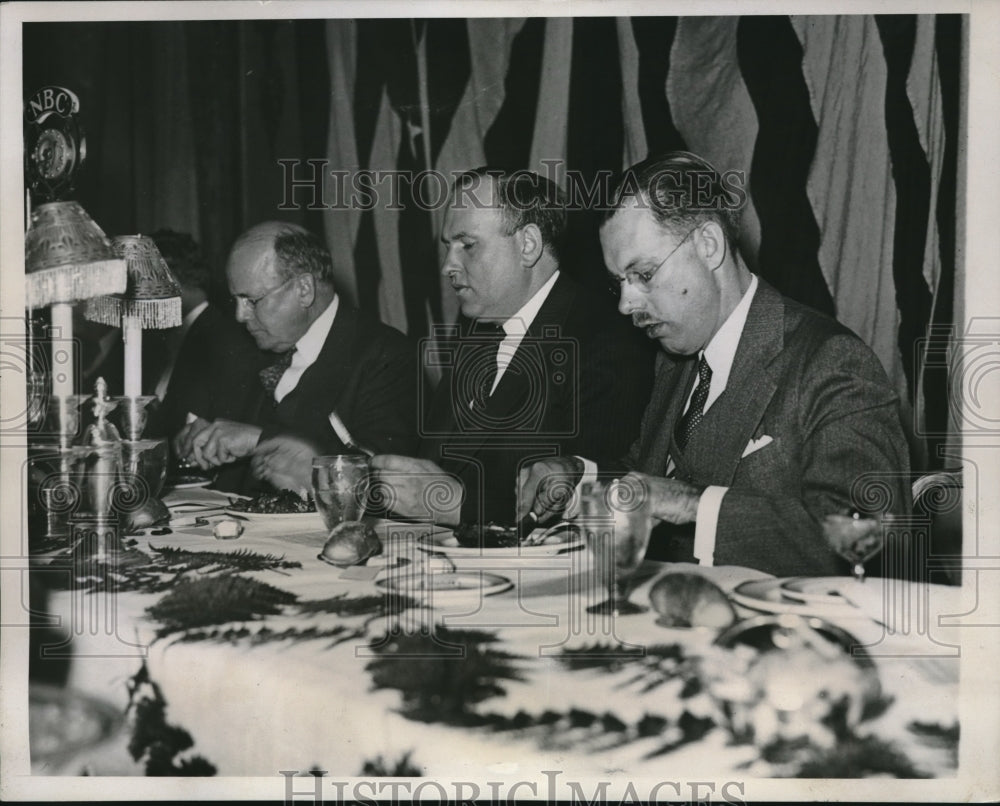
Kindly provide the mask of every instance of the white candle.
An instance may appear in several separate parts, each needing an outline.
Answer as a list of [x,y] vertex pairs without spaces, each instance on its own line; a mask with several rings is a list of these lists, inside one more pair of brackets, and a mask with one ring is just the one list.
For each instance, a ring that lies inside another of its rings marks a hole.
[[51,314],[52,336],[52,392],[54,397],[70,397],[74,391],[74,380],[73,376],[74,360],[73,325],[73,309],[70,303],[54,303],[52,307]]
[[126,316],[122,321],[125,357],[124,372],[124,393],[126,397],[138,397],[142,395],[141,384],[142,375],[141,364],[142,330],[139,318]]

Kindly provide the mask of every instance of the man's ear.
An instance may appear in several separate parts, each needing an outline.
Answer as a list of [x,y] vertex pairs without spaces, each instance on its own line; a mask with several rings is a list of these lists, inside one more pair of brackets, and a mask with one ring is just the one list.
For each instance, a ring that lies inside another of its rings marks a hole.
[[725,235],[720,225],[714,221],[709,221],[702,225],[701,230],[698,234],[697,248],[701,257],[705,262],[710,271],[714,271],[720,267],[726,255],[726,240]]
[[310,307],[314,302],[316,295],[316,279],[311,273],[303,272],[296,276],[295,281],[296,292],[301,307],[306,308]]
[[532,268],[542,257],[544,250],[544,244],[539,227],[535,224],[528,224],[518,229],[517,236],[519,240],[521,263],[526,268]]

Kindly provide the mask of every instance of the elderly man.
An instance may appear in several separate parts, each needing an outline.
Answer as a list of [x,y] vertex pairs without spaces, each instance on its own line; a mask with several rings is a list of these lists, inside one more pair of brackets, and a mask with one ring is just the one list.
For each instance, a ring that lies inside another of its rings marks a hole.
[[[237,321],[243,323],[260,348],[274,353],[277,360],[261,371],[256,389],[249,395],[240,420],[218,419],[211,422],[201,418],[188,425],[175,441],[179,455],[188,456],[205,469],[252,458],[252,475],[279,488],[308,489],[311,459],[314,455],[354,452],[349,441],[383,451],[408,451],[416,448],[416,415],[417,363],[415,347],[397,331],[356,311],[337,295],[333,282],[331,256],[320,239],[298,226],[268,221],[243,233],[232,248],[226,269],[229,288],[235,300]],[[253,487],[244,463],[239,477],[221,473],[216,486],[244,492]]]
[[560,190],[549,180],[525,171],[507,173],[480,168],[460,176],[453,187],[441,234],[447,252],[440,272],[453,287],[462,313],[456,333],[433,350],[447,364],[424,421],[419,459],[379,455],[373,462],[397,514],[432,517],[443,523],[474,522],[514,523],[518,470],[528,461],[569,451],[610,458],[621,455],[638,433],[639,418],[652,381],[652,355],[614,310],[610,300],[590,293],[560,270],[560,249],[566,222],[566,205]]
[[[619,310],[662,347],[652,396],[644,415],[640,437],[622,463],[599,466],[615,475],[631,470],[648,491],[654,518],[666,525],[653,530],[649,556],[755,567],[778,575],[842,573],[843,565],[825,541],[820,525],[825,515],[857,508],[858,485],[877,476],[891,491],[895,512],[909,511],[907,447],[901,427],[898,400],[877,358],[863,342],[839,323],[786,298],[749,271],[737,251],[738,199],[711,165],[689,153],[677,152],[633,166],[620,181],[599,234],[606,264],[620,288]],[[546,518],[563,505],[565,497],[549,493],[553,482],[575,481],[591,469],[576,457],[542,461],[521,474],[521,507]]]

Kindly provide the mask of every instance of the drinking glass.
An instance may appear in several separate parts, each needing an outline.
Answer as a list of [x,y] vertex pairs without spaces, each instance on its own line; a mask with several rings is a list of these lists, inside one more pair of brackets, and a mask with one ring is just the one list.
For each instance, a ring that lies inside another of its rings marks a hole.
[[888,517],[880,513],[862,513],[855,510],[848,513],[836,513],[825,516],[822,526],[825,537],[833,549],[852,564],[854,578],[859,584],[865,581],[865,563],[884,548],[884,520]]
[[632,577],[641,564],[649,541],[651,524],[648,499],[644,485],[637,480],[626,478],[607,485],[600,482],[587,483],[581,486],[579,521],[583,529],[588,547],[593,554],[598,575],[605,580],[609,591],[609,598],[602,603],[588,607],[587,612],[617,615],[626,615],[646,612],[648,608],[628,601],[633,584]]
[[369,475],[369,461],[366,455],[350,455],[316,456],[312,462],[312,487],[316,505],[324,520],[327,529],[332,529],[343,521],[358,521],[363,513]]

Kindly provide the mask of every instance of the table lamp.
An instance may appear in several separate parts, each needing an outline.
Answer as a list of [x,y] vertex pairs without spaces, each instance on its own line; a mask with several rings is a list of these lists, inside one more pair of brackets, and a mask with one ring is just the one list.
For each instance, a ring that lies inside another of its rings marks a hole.
[[[86,157],[85,141],[77,121],[79,101],[71,91],[60,87],[43,87],[28,100],[25,109],[25,175],[27,183],[28,228],[25,235],[25,279],[28,320],[34,308],[50,306],[52,331],[62,342],[53,346],[50,409],[54,414],[61,447],[68,448],[79,426],[79,404],[83,397],[74,393],[74,355],[72,309],[74,303],[96,296],[125,291],[127,277],[125,261],[115,253],[108,238],[78,202],[59,199],[72,189],[75,175]],[[32,198],[43,202],[31,209]]]
[[127,439],[140,440],[146,421],[145,407],[155,396],[142,396],[142,330],[147,329],[162,329],[180,326],[182,321],[180,287],[152,239],[142,235],[127,235],[114,238],[114,251],[125,260],[128,280],[124,293],[98,297],[88,300],[84,316],[89,320],[122,328],[125,350],[124,383],[124,396],[121,407]]

